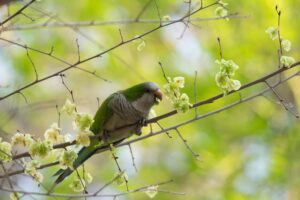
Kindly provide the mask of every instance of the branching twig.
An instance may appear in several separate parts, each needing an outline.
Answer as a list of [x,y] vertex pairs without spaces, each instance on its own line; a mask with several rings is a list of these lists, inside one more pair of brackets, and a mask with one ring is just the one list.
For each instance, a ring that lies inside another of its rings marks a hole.
[[299,115],[291,110],[285,103],[284,99],[279,95],[273,87],[274,86],[272,86],[266,81],[265,80],[266,85],[270,88],[273,93],[277,98],[280,103],[285,109],[285,110],[289,112],[294,116],[299,119]]
[[160,65],[163,75],[164,79],[165,77],[166,82],[170,82],[169,81],[167,77],[161,62],[157,63]]
[[[55,46],[52,46],[50,52],[47,52],[24,45],[9,40],[4,38],[0,38],[0,40],[16,46],[23,48],[27,51],[28,50],[30,50],[34,52],[39,53],[46,56],[50,56],[53,59],[60,62],[65,65],[69,66],[73,65],[72,64],[64,60],[63,59],[53,55],[54,47]],[[75,69],[78,69],[87,73],[91,74],[100,79],[107,82],[111,82],[111,81],[102,77],[98,75],[94,72],[90,71],[86,69],[81,68],[77,66],[74,66]],[[1,101],[1,96],[0,99]]]
[[[115,148],[109,145],[109,148],[113,158],[117,166],[119,173],[122,173],[123,170],[121,168],[117,160],[118,158],[114,153],[113,149],[111,148]],[[129,191],[128,182],[127,178],[124,176],[123,175],[124,183],[125,181],[127,191]]]
[[116,176],[110,181],[105,184],[94,193],[93,195],[96,196],[107,187],[110,185],[122,176],[123,176],[124,172],[125,171],[121,171],[121,173],[120,173]]
[[8,18],[1,22],[0,21],[0,26],[2,26],[13,19],[14,18],[23,12],[23,10],[24,10],[29,6],[37,0],[32,0],[26,4],[20,9],[12,15],[8,17]]
[[[69,93],[70,93],[73,103],[75,103],[74,95],[72,90],[68,87],[64,81],[65,74],[64,76],[64,74],[60,74],[60,76],[62,83]],[[77,111],[77,109],[75,106],[75,111]]]
[[184,27],[184,28],[181,34],[178,39],[182,39],[184,35],[185,31],[186,33],[187,28],[189,28],[190,21],[190,15],[189,15],[191,12],[191,8],[192,0],[187,0],[189,1],[185,3],[188,3],[188,11],[187,13],[189,16],[187,19],[187,21],[183,21]]

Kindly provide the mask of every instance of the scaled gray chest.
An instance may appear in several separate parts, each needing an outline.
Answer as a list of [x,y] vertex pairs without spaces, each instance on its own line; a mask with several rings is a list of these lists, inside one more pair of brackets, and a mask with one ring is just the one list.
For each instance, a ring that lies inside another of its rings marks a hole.
[[108,142],[113,142],[121,140],[131,136],[136,130],[137,125],[136,123],[141,120],[144,116],[145,115],[135,109],[131,103],[127,101],[123,94],[115,93],[111,101],[108,106],[113,110],[113,114],[112,115],[109,119],[104,125],[104,130],[111,132],[108,137]]

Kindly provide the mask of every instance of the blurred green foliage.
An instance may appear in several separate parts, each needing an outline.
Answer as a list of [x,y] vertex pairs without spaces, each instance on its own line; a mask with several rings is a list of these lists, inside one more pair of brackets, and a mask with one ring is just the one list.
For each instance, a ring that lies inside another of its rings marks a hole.
[[[129,176],[129,185],[131,189],[171,179],[175,181],[162,187],[167,190],[187,193],[183,196],[174,196],[170,194],[160,193],[154,198],[162,200],[172,199],[241,200],[267,200],[300,199],[300,180],[298,176],[300,169],[300,123],[279,104],[272,92],[264,97],[260,97],[209,117],[178,128],[193,149],[200,154],[201,158],[198,162],[187,149],[175,132],[171,131],[172,139],[163,134],[132,144],[138,172],[134,171],[128,147],[119,148],[118,153],[120,164]],[[167,75],[171,77],[183,75],[186,79],[186,87],[182,90],[187,93],[194,103],[194,71],[197,70],[197,101],[205,99],[220,93],[215,83],[214,76],[219,68],[214,62],[219,56],[217,37],[221,38],[224,59],[233,59],[240,67],[235,76],[243,84],[256,79],[276,69],[278,61],[277,54],[278,42],[270,40],[265,31],[268,26],[277,26],[276,3],[282,11],[281,24],[281,35],[293,42],[292,51],[288,54],[298,60],[300,38],[298,30],[300,23],[299,12],[300,2],[295,0],[275,1],[239,1],[227,0],[229,13],[239,12],[237,19],[193,22],[180,39],[185,24],[175,24],[159,30],[143,38],[147,46],[141,51],[137,51],[138,43],[133,42],[120,47],[100,57],[78,66],[90,70],[112,82],[106,82],[92,75],[77,69],[66,71],[64,80],[73,93],[80,112],[87,112],[93,115],[98,107],[97,98],[102,102],[110,93],[143,81],[153,81],[162,86],[165,82],[157,62],[162,62]],[[40,29],[6,31],[1,33],[1,37],[47,52],[54,46],[53,55],[74,64],[77,60],[76,38],[79,42],[81,60],[94,55],[120,42],[119,28],[125,41],[159,26],[158,23],[136,23],[134,24],[116,24],[73,28],[65,27],[44,27]],[[0,102],[0,135],[7,140],[18,130],[40,137],[50,125],[58,120],[56,105],[60,108],[70,95],[61,82],[60,77],[55,77],[27,89],[23,92],[28,102],[19,93]],[[43,23],[50,19],[42,11],[54,16],[53,21],[60,19],[64,22],[97,21],[108,21],[124,19],[135,19],[148,0],[122,1],[78,1],[44,0],[23,11],[35,21],[21,15],[14,20],[15,25],[27,25]],[[0,96],[6,94],[34,80],[34,72],[25,50],[19,47],[0,41]],[[93,174],[94,179],[88,190],[93,191],[112,179],[117,170],[110,153],[106,152],[95,156],[86,162],[85,169]],[[48,56],[29,51],[40,78],[67,67]],[[183,15],[188,11],[188,4],[181,0],[157,0],[161,16],[169,15],[173,20]],[[296,108],[300,105],[299,78],[296,78],[281,86],[281,92]],[[240,98],[237,93],[197,109],[200,114],[220,108]],[[179,123],[194,116],[194,111],[190,110],[187,114],[179,114],[163,120],[162,125],[166,127]],[[142,14],[141,19],[158,19],[154,1]],[[50,187],[54,180],[51,176],[58,168],[53,167],[41,171],[44,175],[46,187]],[[165,100],[154,109],[158,115],[173,109],[168,101]],[[72,133],[71,120],[62,114],[61,125],[64,133]],[[261,90],[265,85],[259,84],[240,93],[244,97]],[[126,195],[117,199],[150,199],[143,193]],[[190,17],[214,17],[214,7]],[[71,180],[66,180],[55,192],[70,193],[68,186]],[[113,184],[106,193],[125,191],[125,186],[117,186]],[[21,2],[10,6],[9,10],[12,14],[21,7]],[[0,11],[3,16],[7,13],[4,5]],[[204,5],[214,1],[203,0]],[[21,176],[14,181],[22,183]],[[192,0],[193,4],[200,2]],[[146,128],[144,134],[150,130]]]

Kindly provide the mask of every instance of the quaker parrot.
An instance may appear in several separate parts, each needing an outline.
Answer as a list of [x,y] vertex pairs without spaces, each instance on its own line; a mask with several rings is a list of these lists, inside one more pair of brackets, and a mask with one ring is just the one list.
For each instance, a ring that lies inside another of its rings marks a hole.
[[[57,184],[61,182],[73,172],[78,167],[99,150],[105,148],[111,144],[117,144],[134,134],[139,135],[141,134],[141,129],[145,122],[153,105],[158,104],[161,99],[162,101],[162,93],[157,84],[150,82],[145,82],[120,91],[119,91],[112,94],[102,103],[94,117],[94,121],[90,128],[90,130],[93,134],[98,135],[100,139],[96,138],[91,140],[91,144],[87,147],[83,147],[78,153],[78,157],[73,164],[73,170],[69,168],[64,170],[62,168],[53,175],[58,177],[55,182]],[[99,140],[101,140],[101,145],[99,145]]]

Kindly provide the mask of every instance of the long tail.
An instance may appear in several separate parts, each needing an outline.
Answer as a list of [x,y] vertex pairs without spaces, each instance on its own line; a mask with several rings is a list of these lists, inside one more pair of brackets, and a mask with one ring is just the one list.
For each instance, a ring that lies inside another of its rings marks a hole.
[[[98,149],[99,148],[92,148],[94,149],[84,147],[78,152],[78,156],[77,159],[74,161],[73,166],[75,170],[77,168],[82,164],[95,153]],[[58,170],[53,176],[60,176],[56,179],[55,183],[58,184],[61,182],[72,173],[73,173],[74,170],[72,170],[69,168],[68,168],[64,170],[62,169]]]
[[[76,160],[74,161],[73,166],[74,169],[78,168],[83,163],[94,154],[101,150],[107,148],[107,145],[105,145],[98,147],[94,148],[93,146],[95,145],[92,145],[88,147],[84,147],[78,152],[78,156]],[[72,174],[74,170],[72,170],[69,168],[68,168],[64,170],[62,169],[58,170],[53,176],[58,176],[58,177],[55,182],[55,185],[59,184],[61,182],[67,177],[71,174]],[[121,140],[114,142],[113,145],[116,145],[123,141],[125,139],[121,139]]]

